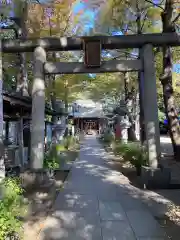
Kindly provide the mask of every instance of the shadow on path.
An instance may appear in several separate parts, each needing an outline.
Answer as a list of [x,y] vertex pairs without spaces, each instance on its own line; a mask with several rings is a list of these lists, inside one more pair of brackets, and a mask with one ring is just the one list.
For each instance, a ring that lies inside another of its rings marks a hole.
[[38,239],[45,240],[132,240],[161,240],[168,239],[165,234],[164,230],[156,220],[148,207],[154,204],[153,209],[157,208],[158,214],[163,214],[167,205],[159,194],[149,191],[141,190],[131,184],[127,177],[115,169],[110,164],[110,159],[108,155],[97,141],[95,136],[87,136],[81,145],[80,155],[79,160],[74,163],[71,173],[63,189],[58,196],[53,210],[51,214],[46,220]]

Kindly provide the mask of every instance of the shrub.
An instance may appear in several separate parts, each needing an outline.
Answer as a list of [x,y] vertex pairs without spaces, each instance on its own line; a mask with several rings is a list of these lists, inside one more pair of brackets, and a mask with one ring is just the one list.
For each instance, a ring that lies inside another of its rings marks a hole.
[[141,168],[142,165],[147,165],[147,153],[143,147],[140,144],[136,143],[133,142],[129,143],[116,142],[114,150],[115,154],[121,155],[124,159],[126,161],[128,161],[138,169]]
[[147,160],[146,156],[147,156],[144,150],[140,145],[141,144],[133,143],[129,143],[127,147],[125,157],[126,157],[128,161],[130,161],[132,165],[133,165],[137,168],[139,168],[143,165],[146,165],[147,164]]
[[68,135],[69,136],[67,136],[63,139],[64,147],[67,149],[69,149],[72,144],[73,140],[73,137]]
[[6,178],[1,184],[2,194],[2,198],[0,201],[0,240],[3,240],[15,233],[19,233],[20,234],[22,226],[22,221],[19,220],[18,217],[24,215],[26,209],[24,203],[23,205],[22,196],[23,191],[20,184],[20,180],[16,178]]
[[158,117],[160,122],[164,122],[164,121],[166,118],[165,113],[159,110],[158,111]]
[[114,141],[112,145],[113,145],[113,150],[115,155],[121,155],[124,159],[127,149],[128,151],[128,145],[120,141],[116,141],[118,140]]
[[69,148],[79,144],[79,139],[77,137],[73,136],[66,136],[63,140],[64,147],[68,150]]
[[65,150],[65,146],[62,144],[57,144],[56,147],[57,154],[58,154]]
[[[44,164],[43,164],[45,169],[53,170],[59,168],[61,163],[61,160],[64,160],[64,156],[67,154],[65,152],[71,147],[76,145],[79,144],[79,140],[76,137],[72,136],[69,136],[65,137],[62,143],[63,144],[56,144],[52,145],[48,152],[45,155],[44,160]],[[63,153],[65,154],[62,154]]]
[[49,169],[50,170],[56,169],[60,167],[60,161],[57,150],[57,146],[56,145],[52,145],[50,150],[45,154],[43,166],[45,169]]
[[53,159],[48,157],[50,156],[45,156],[44,161],[44,168],[47,169],[52,170],[56,169],[60,167],[60,163],[56,160],[58,159]]
[[112,132],[106,131],[108,132],[106,132],[102,135],[101,139],[105,144],[110,145],[114,139],[114,136]]

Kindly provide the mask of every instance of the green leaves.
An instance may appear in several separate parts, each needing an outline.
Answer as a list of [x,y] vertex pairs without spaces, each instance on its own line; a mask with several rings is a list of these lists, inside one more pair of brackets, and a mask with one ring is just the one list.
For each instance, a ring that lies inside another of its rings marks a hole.
[[150,7],[147,9],[147,16],[148,18],[153,20],[154,21],[161,20],[161,14],[162,10],[160,8]]
[[96,101],[101,101],[105,97],[110,99],[117,98],[121,91],[123,86],[122,85],[122,74],[115,73],[115,74],[106,73],[104,74],[97,74],[95,78],[91,80],[91,81],[84,89],[84,90],[89,98]]
[[147,151],[138,143],[133,142],[129,142],[126,144],[120,141],[116,141],[114,145],[114,153],[115,151],[116,155],[119,155],[123,157],[124,161],[130,162],[131,164],[137,168],[141,168],[141,166],[146,165],[147,165]]
[[60,160],[57,152],[56,145],[52,145],[50,149],[45,155],[43,166],[46,169],[50,169],[54,170],[55,169],[59,169],[60,165]]
[[[137,33],[137,23],[136,21],[139,14],[140,14],[141,27],[141,31],[144,32],[157,32],[157,26],[155,31],[153,30],[154,24],[156,21],[161,20],[161,13],[162,9],[154,6],[153,7],[153,3],[148,2],[144,0],[137,1],[135,0],[128,1],[114,0],[108,0],[106,5],[104,5],[104,6],[100,12],[99,17],[100,21],[102,25],[107,25],[110,27],[114,27],[119,28],[119,26],[123,32],[124,30],[122,29],[127,29],[128,34]],[[108,14],[109,18],[106,17]],[[159,27],[159,31],[161,30]]]
[[13,233],[17,233],[21,230],[22,224],[22,222],[16,217],[23,216],[25,213],[26,208],[22,202],[22,195],[23,191],[21,187],[20,186],[20,179],[8,178],[1,184],[1,188],[3,189],[3,197],[0,201],[0,240],[5,240],[8,235]]

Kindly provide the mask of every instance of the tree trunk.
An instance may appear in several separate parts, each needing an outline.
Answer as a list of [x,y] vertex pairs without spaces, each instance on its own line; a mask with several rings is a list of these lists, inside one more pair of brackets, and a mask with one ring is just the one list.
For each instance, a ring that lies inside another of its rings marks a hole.
[[171,138],[172,143],[174,152],[174,156],[176,160],[180,161],[180,127],[175,102],[173,91],[172,80],[172,62],[171,51],[170,47],[164,47],[163,52],[163,59],[164,65],[163,63],[164,73],[160,78],[163,88],[163,94],[165,109],[165,111],[168,122],[169,133]]
[[[55,76],[50,76],[51,80],[50,78],[51,83],[52,91],[50,95],[52,109],[55,111],[56,111],[56,100],[55,85]],[[52,122],[54,126],[57,122],[57,118],[56,116],[52,116]],[[52,137],[55,137],[56,139],[56,129],[54,128],[52,132]]]
[[129,122],[130,120],[131,125],[129,129],[128,130],[128,140],[130,141],[134,141],[138,139],[136,139],[135,128],[132,114],[133,104],[133,93],[129,92],[128,87],[129,80],[129,76],[128,72],[125,72],[124,77],[124,88],[125,96],[126,106],[128,110]]
[[[143,97],[143,90],[144,92],[143,85],[143,75],[141,71],[139,71],[138,74],[139,92],[139,101],[140,109],[139,118],[140,132],[140,136],[141,144],[143,144],[145,140],[145,133],[144,118],[144,114]],[[141,12],[138,0],[136,0],[136,5],[137,17],[136,21],[137,27],[137,34],[142,34],[141,17]],[[141,60],[142,56],[142,49],[139,49],[139,57]]]
[[[133,103],[132,94],[133,93],[129,92],[129,95],[126,101],[129,110],[128,111],[128,115],[131,126],[130,127],[128,130],[128,140],[131,141],[136,141],[137,139],[135,131],[135,125],[133,117],[133,106],[134,108]],[[130,108],[132,109],[129,109]]]
[[[20,66],[20,71],[17,78],[17,83],[16,92],[17,92],[22,96],[29,96],[28,89],[27,69],[26,66],[26,54],[24,53],[18,53],[19,64]],[[17,35],[18,38],[22,39],[26,39],[27,35],[26,28],[26,21],[28,8],[27,1],[26,1],[22,3],[22,7],[23,9],[22,11],[23,15],[21,16],[21,20],[19,28]],[[19,153],[20,160],[22,167],[24,164],[24,148],[23,129],[23,120],[21,117],[18,122],[18,135]]]
[[140,114],[139,99],[139,91],[135,93],[134,102],[134,108],[135,124],[135,128],[136,136],[137,140],[141,140],[140,133],[141,133],[140,130],[140,116],[139,112]]
[[18,122],[18,126],[17,130],[18,128],[18,134],[17,132],[18,137],[19,153],[19,157],[22,168],[24,165],[24,161],[25,163],[24,158],[24,146],[23,131],[23,119],[21,116]]
[[[163,73],[160,79],[163,87],[163,94],[165,109],[166,115],[168,122],[169,131],[173,147],[174,152],[174,156],[177,161],[180,161],[180,126],[176,109],[174,96],[172,82],[172,57],[171,48],[167,46],[163,47]],[[163,32],[172,32],[174,31],[174,27],[172,23],[173,7],[173,0],[166,0],[165,10],[164,11],[161,16],[162,18],[163,28]]]
[[[144,117],[144,112],[143,99],[144,85],[143,87],[144,82],[142,81],[144,81],[144,77],[142,72],[138,72],[138,76],[139,92],[139,100],[140,110],[139,117],[140,125],[139,123],[140,127],[140,136],[141,144],[143,145],[146,139],[145,134],[146,136],[145,132]],[[140,52],[140,57],[141,59],[142,55]]]
[[[18,79],[16,91],[20,93],[21,93],[22,96],[29,96],[28,89],[28,79],[27,74],[26,59],[26,55],[25,53],[21,53],[17,55],[20,63],[20,73],[18,77]],[[18,36],[21,39],[26,39],[27,35],[26,26],[26,22],[28,9],[28,5],[27,1],[24,1],[22,4],[22,8],[23,8],[22,12],[23,14],[21,17],[21,23],[19,27]]]
[[1,39],[0,41],[0,182],[4,179],[5,175],[5,171],[4,156],[4,151],[3,134],[3,97],[2,93],[3,79],[3,73],[2,68],[3,70],[2,64],[3,66],[2,61],[2,54],[1,43]]
[[126,72],[124,74],[124,86],[125,100],[129,99],[128,98],[128,94],[129,90],[128,89],[129,78],[129,74],[130,73]]
[[[53,110],[56,111],[56,98],[55,83],[55,75],[51,75],[50,77],[49,75],[49,82],[51,91],[50,96],[51,105]],[[53,61],[56,61],[56,55],[54,51],[52,54],[49,54],[49,57],[53,59]],[[56,116],[52,116],[52,122],[54,126],[57,122],[57,118]],[[54,138],[58,137],[56,135],[56,129],[53,129],[52,133],[52,137]]]
[[65,107],[65,111],[66,121],[65,119],[66,127],[65,136],[68,136],[68,93],[69,95],[68,90],[68,82],[65,82],[65,88],[64,97]]
[[17,83],[16,92],[20,93],[23,96],[29,96],[28,89],[27,75],[26,62],[25,53],[20,53],[22,54],[18,54],[18,56],[20,64],[20,72],[18,76]]

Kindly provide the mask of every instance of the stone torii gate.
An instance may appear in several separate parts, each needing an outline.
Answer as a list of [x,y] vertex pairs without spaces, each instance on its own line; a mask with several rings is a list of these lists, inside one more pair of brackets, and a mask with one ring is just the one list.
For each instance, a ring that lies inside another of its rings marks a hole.
[[[144,76],[143,89],[143,105],[144,111],[145,129],[149,162],[149,167],[155,169],[158,167],[158,159],[160,155],[160,139],[158,113],[156,82],[153,48],[167,45],[172,46],[180,46],[180,36],[176,33],[164,33],[162,34],[149,34],[139,35],[117,36],[98,36],[73,38],[71,37],[34,39],[20,40],[2,40],[2,44],[0,52],[6,53],[27,52],[34,52],[34,78],[32,90],[32,120],[31,143],[31,163],[33,169],[39,169],[43,167],[44,149],[44,117],[45,95],[45,85],[44,83],[45,75],[54,74],[94,73],[138,71],[142,72]],[[101,49],[122,49],[125,48],[142,48],[142,58],[137,60],[114,60],[103,62],[100,61]],[[55,63],[46,61],[46,51],[73,51],[76,50],[85,50],[85,63],[73,62],[57,62]],[[2,59],[1,57],[0,72],[0,79],[2,79]],[[92,56],[96,56],[96,59]]]

